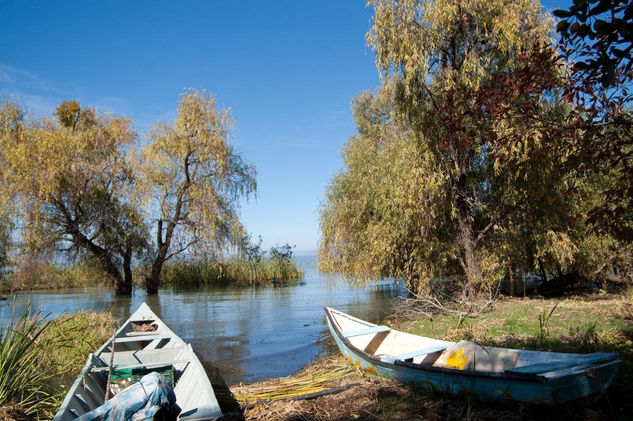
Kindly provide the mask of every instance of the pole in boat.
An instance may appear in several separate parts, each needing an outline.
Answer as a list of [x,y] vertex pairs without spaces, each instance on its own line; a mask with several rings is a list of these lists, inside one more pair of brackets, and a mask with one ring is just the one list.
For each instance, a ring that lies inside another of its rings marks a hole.
[[105,394],[104,403],[108,401],[110,392],[110,387],[112,371],[114,357],[115,349],[115,341],[116,333],[118,329],[116,327],[112,338],[111,351],[111,356],[108,369],[108,376],[107,378]]

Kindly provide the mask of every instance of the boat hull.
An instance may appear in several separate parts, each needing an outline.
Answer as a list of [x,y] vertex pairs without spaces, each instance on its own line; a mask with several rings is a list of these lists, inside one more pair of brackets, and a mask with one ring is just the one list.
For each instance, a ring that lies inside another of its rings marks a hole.
[[[103,404],[110,361],[113,361],[113,366],[118,369],[147,369],[151,370],[168,367],[176,380],[173,388],[176,398],[176,402],[182,409],[178,420],[214,420],[223,416],[210,382],[203,367],[190,346],[174,333],[143,303],[140,307],[122,326],[115,334],[115,345],[110,339],[94,353],[89,355],[86,364],[70,389],[53,421],[63,421],[72,420],[98,407]],[[134,330],[133,323],[154,323],[157,330],[150,332],[139,332]]]
[[501,373],[467,371],[443,368],[397,360],[385,359],[371,355],[353,346],[335,326],[331,315],[328,311],[328,326],[342,354],[356,366],[372,373],[435,390],[455,395],[460,394],[475,394],[480,400],[495,401],[512,401],[551,405],[557,404],[604,392],[616,376],[620,363],[620,359],[614,359],[586,370],[571,370],[558,376],[551,377],[516,375]]

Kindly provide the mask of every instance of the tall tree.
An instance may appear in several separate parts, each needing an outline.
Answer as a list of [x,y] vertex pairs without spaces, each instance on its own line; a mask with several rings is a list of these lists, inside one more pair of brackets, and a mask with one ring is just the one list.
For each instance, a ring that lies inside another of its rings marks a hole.
[[[544,278],[566,275],[594,278],[612,263],[627,270],[631,261],[631,247],[607,234],[591,229],[591,207],[615,209],[604,193],[613,188],[626,162],[617,163],[599,172],[588,172],[582,167],[592,160],[580,159],[578,141],[590,135],[582,109],[574,106],[564,94],[566,66],[553,46],[549,21],[536,1],[377,1],[371,1],[376,10],[374,25],[367,37],[376,49],[378,66],[385,80],[378,95],[363,94],[355,101],[358,135],[351,138],[344,151],[345,169],[332,180],[321,213],[320,267],[366,278],[387,275],[406,277],[411,290],[416,292],[431,278],[466,278],[466,294],[506,277],[513,281],[518,274],[539,270]],[[625,131],[617,130],[617,138],[626,139]]]
[[215,250],[220,250],[227,242],[241,235],[243,231],[238,217],[239,199],[254,192],[256,187],[254,166],[244,162],[229,143],[230,133],[233,124],[228,109],[219,109],[213,97],[200,92],[191,91],[182,98],[173,124],[160,123],[153,128],[148,146],[141,153],[141,185],[149,201],[149,213],[153,215],[155,243],[151,258],[151,271],[146,280],[147,292],[155,293],[160,285],[160,276],[163,265],[168,259],[193,247],[210,246]]
[[428,278],[454,273],[456,268],[455,249],[447,237],[450,207],[444,188],[445,176],[436,171],[437,162],[424,143],[417,143],[411,129],[395,110],[395,84],[390,81],[376,94],[364,93],[354,99],[353,106],[358,133],[349,140],[343,151],[345,170],[336,175],[330,183],[320,213],[322,235],[319,250],[319,267],[326,272],[339,272],[360,281],[383,276],[396,276],[405,278],[411,291],[417,292]]
[[133,184],[132,172],[124,156],[124,149],[132,146],[136,139],[127,119],[98,114],[95,110],[81,107],[77,101],[63,101],[56,110],[56,118],[44,118],[38,121],[26,119],[21,109],[16,104],[4,103],[0,109],[0,159],[3,164],[0,170],[4,206],[13,208],[18,217],[22,234],[28,247],[35,250],[54,247],[59,250],[97,258],[104,270],[113,278],[117,294],[129,294],[132,287],[131,258],[144,247],[145,235],[141,217],[128,196]]
[[515,208],[516,204],[503,204],[495,201],[502,183],[495,183],[494,178],[499,172],[493,153],[498,147],[500,140],[495,129],[496,116],[493,109],[479,106],[495,87],[492,82],[496,76],[513,72],[519,65],[520,56],[550,42],[551,23],[536,0],[523,0],[511,2],[499,0],[444,0],[424,1],[406,0],[398,1],[376,0],[369,3],[375,7],[375,20],[367,39],[376,50],[376,59],[379,70],[399,75],[400,90],[398,105],[407,118],[418,138],[433,155],[439,172],[445,176],[443,189],[447,192],[450,208],[449,213],[454,241],[458,246],[456,257],[471,287],[481,284],[483,277],[478,249],[492,228]]

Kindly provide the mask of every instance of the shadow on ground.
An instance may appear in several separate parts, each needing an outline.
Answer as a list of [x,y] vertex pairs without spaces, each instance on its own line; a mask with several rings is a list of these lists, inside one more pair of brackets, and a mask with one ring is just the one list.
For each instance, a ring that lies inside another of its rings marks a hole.
[[217,399],[223,414],[221,420],[240,421],[244,421],[245,419],[243,412],[239,404],[217,368],[210,364],[203,364],[203,365],[212,385]]

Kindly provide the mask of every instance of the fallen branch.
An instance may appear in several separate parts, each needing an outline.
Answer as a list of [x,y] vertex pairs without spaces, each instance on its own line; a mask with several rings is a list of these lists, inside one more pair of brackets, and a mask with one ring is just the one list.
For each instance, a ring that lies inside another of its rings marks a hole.
[[[397,301],[394,307],[394,315],[398,317],[412,318],[422,316],[426,317],[432,320],[435,315],[442,314],[454,314],[463,317],[477,318],[495,303],[499,296],[498,290],[491,294],[487,301],[477,308],[477,301],[470,301],[466,303],[453,301],[447,299],[445,304],[436,296],[423,295],[411,293],[412,298],[402,298]],[[465,311],[463,306],[467,303],[468,307]]]

